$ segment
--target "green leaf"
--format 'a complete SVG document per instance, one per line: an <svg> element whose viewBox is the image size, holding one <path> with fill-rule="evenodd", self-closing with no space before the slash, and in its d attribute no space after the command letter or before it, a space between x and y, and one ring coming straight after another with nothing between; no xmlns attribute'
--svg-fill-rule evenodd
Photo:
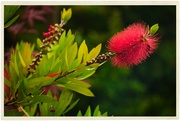
<svg viewBox="0 0 180 121"><path fill-rule="evenodd" d="M108 112L104 112L106 113L102 114L102 116L108 116Z"/></svg>
<svg viewBox="0 0 180 121"><path fill-rule="evenodd" d="M43 95L39 95L41 96L36 96L33 98L32 99L33 101L38 102L55 102L56 100L49 96Z"/></svg>
<svg viewBox="0 0 180 121"><path fill-rule="evenodd" d="M66 50L65 53L65 60L67 68L68 68L69 64L68 62L68 58L67 55L68 57L67 52L67 48L64 50Z"/></svg>
<svg viewBox="0 0 180 121"><path fill-rule="evenodd" d="M17 16L12 19L5 24L4 27L5 28L9 27L9 26L15 22L19 16L18 14Z"/></svg>
<svg viewBox="0 0 180 121"><path fill-rule="evenodd" d="M98 104L94 111L93 116L99 116L99 106Z"/></svg>
<svg viewBox="0 0 180 121"><path fill-rule="evenodd" d="M82 114L80 110L79 109L77 116L82 116Z"/></svg>
<svg viewBox="0 0 180 121"><path fill-rule="evenodd" d="M20 52L19 50L18 52L19 58L21 63L23 67L26 67L26 65L24 61Z"/></svg>
<svg viewBox="0 0 180 121"><path fill-rule="evenodd" d="M40 47L43 43L42 42L38 37L37 39L37 44L39 48L40 48Z"/></svg>
<svg viewBox="0 0 180 121"><path fill-rule="evenodd" d="M31 64L32 60L31 58L31 54L30 45L26 42L24 47L23 58L26 65L27 65Z"/></svg>
<svg viewBox="0 0 180 121"><path fill-rule="evenodd" d="M81 44L79 48L78 55L78 61L79 63L84 62L85 63L88 53L88 49L86 44L85 41L85 39Z"/></svg>
<svg viewBox="0 0 180 121"><path fill-rule="evenodd" d="M70 47L68 50L68 62L70 66L74 60L75 59L77 54L77 48L78 50L77 45L77 43L75 43L71 46Z"/></svg>
<svg viewBox="0 0 180 121"><path fill-rule="evenodd" d="M30 106L26 106L24 109L28 112L29 116L34 116L37 108L37 103L36 105Z"/></svg>
<svg viewBox="0 0 180 121"><path fill-rule="evenodd" d="M78 59L77 59L75 60L74 60L70 66L68 68L68 72L70 72L76 68L77 67L79 63L78 64Z"/></svg>
<svg viewBox="0 0 180 121"><path fill-rule="evenodd" d="M93 97L95 95L87 88L83 87L79 87L79 85L72 83L71 83L62 84L65 86L63 87L74 91L84 95L87 96Z"/></svg>
<svg viewBox="0 0 180 121"><path fill-rule="evenodd" d="M74 35L70 35L69 37L68 35L65 43L65 48L67 46L71 46L73 44L75 36Z"/></svg>
<svg viewBox="0 0 180 121"><path fill-rule="evenodd" d="M67 37L71 36L72 34L71 28L70 30L69 28L67 35Z"/></svg>
<svg viewBox="0 0 180 121"><path fill-rule="evenodd" d="M48 111L48 104L46 103L39 103L39 107L41 114L39 115L43 116L47 116L49 112Z"/></svg>
<svg viewBox="0 0 180 121"><path fill-rule="evenodd" d="M99 64L96 63L89 66L86 66L82 73L82 74L77 77L78 80L82 80L87 78L94 74L97 68L98 66L99 68Z"/></svg>
<svg viewBox="0 0 180 121"><path fill-rule="evenodd" d="M77 79L68 78L68 80L69 80L71 84L78 85L76 86L87 88L91 87L91 85L83 81L75 80Z"/></svg>
<svg viewBox="0 0 180 121"><path fill-rule="evenodd" d="M58 105L55 105L56 110L55 115L62 115L64 112L66 108L67 108L71 101L73 96L72 92L67 90L63 90L60 96L60 99Z"/></svg>
<svg viewBox="0 0 180 121"><path fill-rule="evenodd" d="M4 23L6 23L14 14L19 8L21 6L17 5L5 5L4 8Z"/></svg>
<svg viewBox="0 0 180 121"><path fill-rule="evenodd" d="M54 55L53 57L52 55L49 59L47 55L43 55L43 57L40 62L39 65L38 65L36 70L37 76L43 76L47 75L50 69L51 69L55 59ZM43 66L47 65L46 66L46 67Z"/></svg>
<svg viewBox="0 0 180 121"><path fill-rule="evenodd" d="M56 55L57 56L60 54L65 47L66 35L66 31L64 31L61 36L59 42L59 47L57 48Z"/></svg>
<svg viewBox="0 0 180 121"><path fill-rule="evenodd" d="M98 46L94 48L89 52L87 60L88 62L92 60L92 59L97 57L99 55L101 48L102 44L99 44Z"/></svg>
<svg viewBox="0 0 180 121"><path fill-rule="evenodd" d="M64 8L61 14L61 20L64 20L62 21L66 22L70 19L72 15L72 12L71 8L66 11Z"/></svg>
<svg viewBox="0 0 180 121"><path fill-rule="evenodd" d="M159 25L158 24L154 24L150 29L150 30L151 35L154 35L157 31L159 29Z"/></svg>
<svg viewBox="0 0 180 121"><path fill-rule="evenodd" d="M11 87L11 82L5 78L4 79L4 83L9 87Z"/></svg>
<svg viewBox="0 0 180 121"><path fill-rule="evenodd" d="M89 105L86 111L84 116L91 116L91 107Z"/></svg>
<svg viewBox="0 0 180 121"><path fill-rule="evenodd" d="M14 68L17 75L18 77L19 75L19 68L18 67L16 53L15 55L14 64Z"/></svg>
<svg viewBox="0 0 180 121"><path fill-rule="evenodd" d="M13 97L15 97L14 90L15 92L15 87L17 83L18 79L18 77L15 71L14 63L11 61L10 63L9 70L10 74L9 72L10 75L11 85L10 91L11 89L11 95L12 93Z"/></svg>
<svg viewBox="0 0 180 121"><path fill-rule="evenodd" d="M53 64L53 65L50 70L49 73L61 72L60 71L62 65L62 61L58 59L56 59L54 63Z"/></svg>
<svg viewBox="0 0 180 121"><path fill-rule="evenodd" d="M74 109L74 106L78 103L79 99L77 99L74 103L69 106L64 112L65 113L66 113L72 109L73 107Z"/></svg>
<svg viewBox="0 0 180 121"><path fill-rule="evenodd" d="M28 80L28 85L29 87L27 88L35 88L33 87L37 86L41 84L41 86L45 86L50 84L56 79L54 78L58 78L56 76L52 78L46 77L41 77L35 78Z"/></svg>

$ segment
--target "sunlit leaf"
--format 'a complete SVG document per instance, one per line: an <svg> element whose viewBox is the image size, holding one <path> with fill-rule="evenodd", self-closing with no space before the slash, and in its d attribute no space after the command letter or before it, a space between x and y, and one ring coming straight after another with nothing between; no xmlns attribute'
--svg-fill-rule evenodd
<svg viewBox="0 0 180 121"><path fill-rule="evenodd" d="M77 67L79 63L78 64L78 59L74 60L71 64L70 66L69 64L68 70L69 72L76 68Z"/></svg>
<svg viewBox="0 0 180 121"><path fill-rule="evenodd" d="M87 61L91 61L92 59L97 57L99 55L101 48L102 44L99 44L99 45L91 50L88 55Z"/></svg>
<svg viewBox="0 0 180 121"><path fill-rule="evenodd" d="M82 114L80 110L79 109L77 116L82 116Z"/></svg>
<svg viewBox="0 0 180 121"><path fill-rule="evenodd" d="M70 30L69 28L67 35L67 37L71 36L72 34L71 28Z"/></svg>
<svg viewBox="0 0 180 121"><path fill-rule="evenodd" d="M81 44L79 48L78 55L78 62L80 63L85 60L86 60L88 52L88 50L87 46L85 42L85 39Z"/></svg>
<svg viewBox="0 0 180 121"><path fill-rule="evenodd" d="M79 87L81 87L88 88L92 86L86 82L77 80L75 79L69 78L67 79L71 81L71 84L79 85Z"/></svg>
<svg viewBox="0 0 180 121"><path fill-rule="evenodd" d="M39 48L40 48L40 47L43 43L42 42L38 37L37 39L37 44Z"/></svg>
<svg viewBox="0 0 180 121"><path fill-rule="evenodd" d="M69 65L68 60L67 49L66 47L65 56L65 60L67 68L68 68Z"/></svg>
<svg viewBox="0 0 180 121"><path fill-rule="evenodd" d="M84 116L91 116L91 107L89 105L86 111Z"/></svg>
<svg viewBox="0 0 180 121"><path fill-rule="evenodd" d="M65 86L63 87L74 91L84 95L87 96L93 97L94 95L89 89L84 87L80 87L79 85L71 83L62 84Z"/></svg>
<svg viewBox="0 0 180 121"><path fill-rule="evenodd" d="M26 65L24 61L20 52L19 50L18 52L18 56L19 54L20 61L23 67L26 67Z"/></svg>
<svg viewBox="0 0 180 121"><path fill-rule="evenodd" d="M93 116L99 116L99 106L98 104L94 111Z"/></svg>
<svg viewBox="0 0 180 121"><path fill-rule="evenodd" d="M69 65L71 65L75 58L77 54L77 43L75 43L71 46L70 47L68 50L68 61Z"/></svg>
<svg viewBox="0 0 180 121"><path fill-rule="evenodd" d="M154 35L157 31L159 29L159 25L158 24L154 24L150 29L150 30L151 35Z"/></svg>
<svg viewBox="0 0 180 121"><path fill-rule="evenodd" d="M69 35L71 36L67 36L65 43L65 48L67 46L71 46L73 44L75 36L73 35Z"/></svg>
<svg viewBox="0 0 180 121"><path fill-rule="evenodd" d="M28 84L29 88L32 88L39 85L40 83L43 87L44 86L48 85L52 83L56 77L51 78L47 77L37 77L39 78L35 78L28 80Z"/></svg>
<svg viewBox="0 0 180 121"><path fill-rule="evenodd" d="M71 8L66 11L64 8L61 14L61 20L65 21L66 22L70 19L72 15L72 11Z"/></svg>
<svg viewBox="0 0 180 121"><path fill-rule="evenodd" d="M58 55L60 51L61 52L63 49L65 44L66 36L66 31L64 31L61 36L59 42L59 48L57 49L57 53Z"/></svg>

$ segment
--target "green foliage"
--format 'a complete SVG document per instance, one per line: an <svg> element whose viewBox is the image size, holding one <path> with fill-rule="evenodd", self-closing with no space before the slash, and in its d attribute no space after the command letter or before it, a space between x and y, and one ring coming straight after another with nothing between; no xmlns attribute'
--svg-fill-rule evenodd
<svg viewBox="0 0 180 121"><path fill-rule="evenodd" d="M14 6L16 5L12 6L7 5L5 6L4 7L4 28L6 28L10 26L10 25L16 21L19 16L20 15L15 16L14 18L10 19L15 13L19 8L21 6Z"/></svg>
<svg viewBox="0 0 180 121"><path fill-rule="evenodd" d="M71 18L72 14L72 10L70 9L67 10L63 9L63 12L61 14L61 19L65 22L66 22Z"/></svg>
<svg viewBox="0 0 180 121"><path fill-rule="evenodd" d="M74 107L78 103L79 99L72 102L73 98L73 93L76 92L85 96L93 97L94 95L89 88L92 86L83 80L86 79L95 73L96 69L101 65L99 63L95 63L88 65L86 65L88 61L91 61L92 59L97 57L100 52L101 48L101 44L98 45L89 52L85 40L78 46L77 42L74 42L75 36L70 30L66 33L65 29L58 41L48 47L47 46L45 50L41 50L42 54L42 58L37 58L37 56L32 56L34 49L35 45L31 45L22 41L18 44L16 46L11 55L11 60L8 68L7 66L8 73L10 77L10 82L5 78L5 83L10 87L11 93L13 97L13 100L6 103L6 105L15 105L19 107L25 115L30 116L38 115L43 116L57 116L64 115ZM56 93L54 94L61 97L57 100L55 95L53 98L54 92L52 95L49 88L48 90L48 94L44 95L43 87L51 86L51 84L63 89L60 94ZM64 8L61 15L62 21L67 22L71 17L71 9L66 10ZM44 43L38 37L37 44L40 50ZM40 114L35 114L38 107L40 111Z"/></svg>
<svg viewBox="0 0 180 121"><path fill-rule="evenodd" d="M159 27L159 25L158 24L154 24L150 29L150 30L151 35L153 35L158 31Z"/></svg>
<svg viewBox="0 0 180 121"><path fill-rule="evenodd" d="M79 109L77 116L104 116L108 116L108 113L107 112L103 113L101 113L101 111L99 109L99 105L97 105L93 113L91 110L91 108L89 105L84 115L82 115L81 109L80 111Z"/></svg>
<svg viewBox="0 0 180 121"><path fill-rule="evenodd" d="M40 105L40 110L41 114L39 115L44 116L58 116L65 115L65 113L72 109L78 102L80 100L78 99L72 103L70 102L72 102L73 94L71 91L67 90L63 90L61 93L59 101L47 103L42 103L38 104ZM52 96L51 92L49 90L48 95L51 96Z"/></svg>

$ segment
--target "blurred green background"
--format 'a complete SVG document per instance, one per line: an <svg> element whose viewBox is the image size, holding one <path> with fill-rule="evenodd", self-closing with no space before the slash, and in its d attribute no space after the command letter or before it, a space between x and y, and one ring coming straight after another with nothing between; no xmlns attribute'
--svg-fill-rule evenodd
<svg viewBox="0 0 180 121"><path fill-rule="evenodd" d="M32 43L36 43L37 36L43 40L42 33L43 31L47 31L49 24L59 23L60 19L60 11L64 8L72 8L72 17L64 27L66 29L71 29L76 35L76 41L80 44L85 39L89 49L90 50L102 42L102 49L101 53L107 52L106 46L109 39L115 34L134 22L143 21L147 23L150 26L158 23L160 27L158 32L161 37L158 48L147 60L136 66L129 68L121 68L113 67L109 61L100 67L94 75L86 80L92 85L91 89L95 96L96 97L85 97L77 93L76 96L81 98L76 107L70 111L67 115L76 115L79 109L84 113L89 104L93 109L99 104L102 112L108 111L109 116L176 116L176 6L157 6L119 6L94 6L88 5L84 6L48 6L54 11L43 15L46 21L38 21L38 19L34 19L34 26L29 28L27 24L25 24L25 28L37 30L33 34L29 31L16 33L15 37L12 30L5 29L5 53L7 53L10 47L15 46L16 43L22 40ZM17 13L21 16L27 8L27 6L21 6ZM20 17L14 24L26 21L27 20ZM36 6L36 9L40 8L42 6ZM34 14L38 14L35 11Z"/></svg>

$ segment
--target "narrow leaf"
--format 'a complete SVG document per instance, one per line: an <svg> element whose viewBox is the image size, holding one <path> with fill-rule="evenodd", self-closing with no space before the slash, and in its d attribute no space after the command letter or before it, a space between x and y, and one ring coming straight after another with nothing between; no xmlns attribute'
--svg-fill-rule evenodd
<svg viewBox="0 0 180 121"><path fill-rule="evenodd" d="M4 8L4 23L6 23L14 14L19 8L21 6L17 5L5 5Z"/></svg>
<svg viewBox="0 0 180 121"><path fill-rule="evenodd" d="M25 65L29 65L31 62L31 51L30 46L26 41L26 43L24 47L24 51L23 56L24 62L27 64Z"/></svg>
<svg viewBox="0 0 180 121"><path fill-rule="evenodd" d="M82 114L80 110L79 109L77 116L82 116Z"/></svg>
<svg viewBox="0 0 180 121"><path fill-rule="evenodd" d="M31 99L34 101L37 102L53 102L57 101L52 98L52 97L44 95L39 95L41 96L37 96Z"/></svg>
<svg viewBox="0 0 180 121"><path fill-rule="evenodd" d="M39 48L40 48L40 47L43 43L42 42L38 37L37 39L37 44Z"/></svg>
<svg viewBox="0 0 180 121"><path fill-rule="evenodd" d="M108 116L108 113L106 111L103 115L102 113L102 116Z"/></svg>
<svg viewBox="0 0 180 121"><path fill-rule="evenodd" d="M89 105L86 111L84 116L91 116L91 107Z"/></svg>
<svg viewBox="0 0 180 121"><path fill-rule="evenodd" d="M77 80L75 79L69 78L67 79L71 81L71 84L74 84L81 87L88 88L92 86L86 82Z"/></svg>
<svg viewBox="0 0 180 121"><path fill-rule="evenodd" d="M18 51L18 56L19 54L20 61L23 67L26 67L26 65L21 55L20 51Z"/></svg>
<svg viewBox="0 0 180 121"><path fill-rule="evenodd" d="M71 101L73 96L72 92L71 92L67 90L63 90L63 92L61 94L60 99L58 105L58 107L55 113L55 115L62 115L64 112L66 108L67 108Z"/></svg>
<svg viewBox="0 0 180 121"><path fill-rule="evenodd" d="M94 111L93 116L98 116L99 109L99 105L98 104Z"/></svg>
<svg viewBox="0 0 180 121"><path fill-rule="evenodd" d="M50 84L55 80L53 79L58 78L56 76L52 78L46 77L41 77L35 78L28 80L28 84L29 88L32 88L41 84L41 86L45 86Z"/></svg>
<svg viewBox="0 0 180 121"><path fill-rule="evenodd" d="M17 16L12 19L5 24L4 27L5 28L9 27L9 26L15 22L19 16L18 14Z"/></svg>
<svg viewBox="0 0 180 121"><path fill-rule="evenodd" d="M65 83L67 84L63 84L65 88L69 89L84 95L87 96L93 97L94 95L88 88L80 87L78 85L70 83Z"/></svg>
<svg viewBox="0 0 180 121"><path fill-rule="evenodd" d="M69 111L78 103L79 99L77 99L74 103L69 106L64 112L65 113L67 113Z"/></svg>
<svg viewBox="0 0 180 121"><path fill-rule="evenodd" d="M5 78L4 79L4 83L9 87L11 87L11 82Z"/></svg>
<svg viewBox="0 0 180 121"><path fill-rule="evenodd" d="M79 48L78 55L78 62L81 63L84 59L85 61L88 53L88 49L87 46L85 42L85 39L81 44Z"/></svg>

